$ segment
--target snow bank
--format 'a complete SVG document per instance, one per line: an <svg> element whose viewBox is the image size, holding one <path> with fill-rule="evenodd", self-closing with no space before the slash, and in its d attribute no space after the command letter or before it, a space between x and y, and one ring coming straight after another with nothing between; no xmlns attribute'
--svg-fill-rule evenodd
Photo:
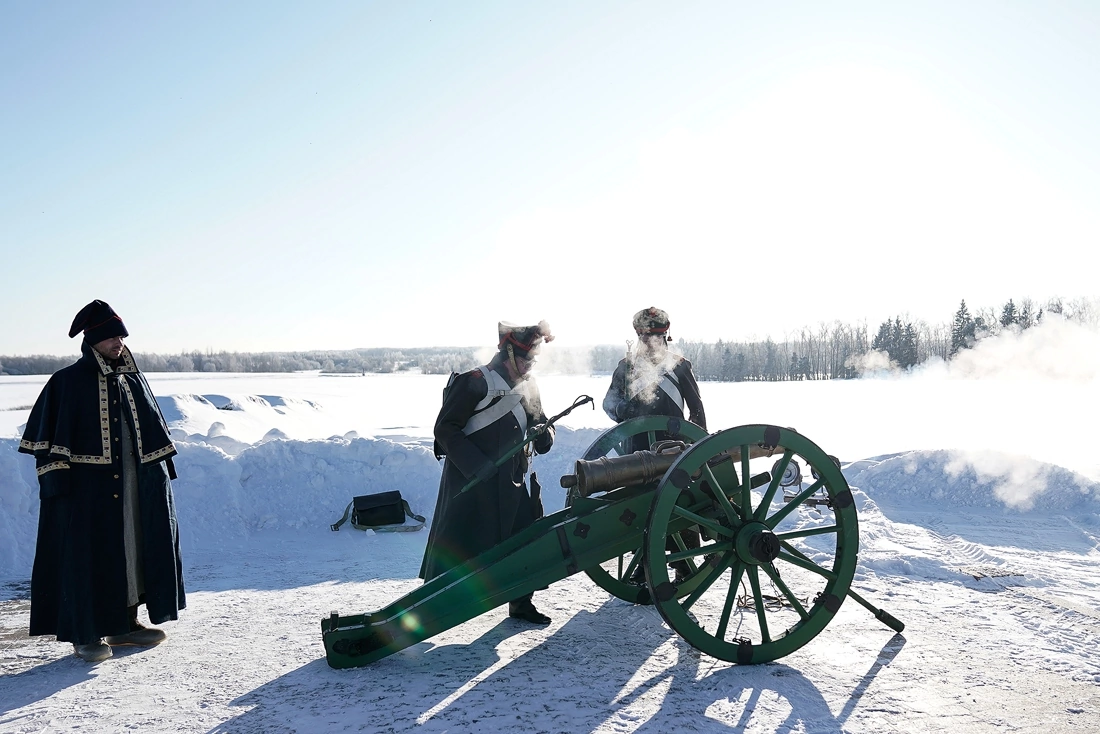
<svg viewBox="0 0 1100 734"><path fill-rule="evenodd" d="M23 580L29 578L34 553L37 530L39 498L35 462L28 456L17 453L19 439L1 439L0 444L0 579L13 578Z"/></svg>
<svg viewBox="0 0 1100 734"><path fill-rule="evenodd" d="M186 550L230 547L258 533L283 529L324 528L338 519L353 496L398 489L416 513L432 519L441 465L433 456L430 438L417 437L360 437L354 432L321 440L289 440L279 428L270 429L252 444L233 437L224 422L217 421L203 434L172 428L179 454L175 462L179 478L174 484L182 542ZM860 511L877 512L878 505L886 509L980 508L1009 514L1074 512L1094 515L1100 511L1100 485L1067 469L1017 456L997 453L935 450L906 452L859 461L844 467L849 483L861 490L861 496L875 499ZM17 453L18 439L1 439L0 444L0 578L27 579L33 559L38 510L37 483L32 460ZM564 507L564 492L557 481L600 433L599 429L560 427L554 451L534 458L532 466L543 486L544 504L548 513ZM206 397L184 395L164 400L181 414L206 406L221 416L231 412L215 408ZM280 404L264 398L266 405L251 403L249 410L267 409ZM174 425L191 420L183 416Z"/></svg>
<svg viewBox="0 0 1100 734"><path fill-rule="evenodd" d="M441 470L429 440L357 437L354 433L322 440L292 440L267 437L253 445L244 444L214 427L207 436L172 429L179 454L175 461L179 478L173 483L183 550L229 548L258 533L283 529L324 528L338 520L352 496L399 489L415 513L432 518ZM0 449L0 579L26 579L30 573L37 527L38 489L33 460L17 453L18 439L2 439ZM555 449L547 456L534 457L533 467L544 485L544 505L549 513L564 506L564 492L557 481L600 433L597 429L559 429ZM340 532L357 532L348 525Z"/></svg>
<svg viewBox="0 0 1100 734"><path fill-rule="evenodd" d="M230 454L237 454L273 430L279 435L304 438L316 431L319 423L325 421L320 404L309 400L270 395L208 393L204 394L179 394L157 397L157 401L169 425L185 440L194 437L223 437L227 439L215 444Z"/></svg>
<svg viewBox="0 0 1100 734"><path fill-rule="evenodd" d="M859 487L885 507L914 507L924 509L959 507L998 509L1009 512L1061 513L1069 511L1100 512L1100 484L1067 469L1021 456L992 451L933 450L906 452L855 462L845 467L844 472L849 484Z"/></svg>
<svg viewBox="0 0 1100 734"><path fill-rule="evenodd" d="M434 381L410 379L341 381L352 397L334 392L317 377L291 376L280 384L298 390L296 394L276 395L271 377L242 380L174 379L178 392L158 398L179 451L175 492L184 551L230 548L254 536L279 530L324 529L339 518L352 496L398 489L416 513L432 518L441 466L432 453L429 414L439 402ZM883 511L895 518L900 510L980 509L1002 517L1062 514L1100 518L1100 485L1082 474L1010 452L942 449L891 453L847 464L844 472L861 499L861 513ZM33 559L38 510L37 483L31 458L17 454L18 438L0 438L0 579L27 579ZM820 407L817 399L827 393L849 406L888 403L879 393L865 391L891 383L863 380L858 383L807 386L793 382L784 393L797 410L776 403L774 386L766 386L768 414L798 413L804 419L852 414ZM604 428L585 424L559 427L555 448L549 455L535 457L532 467L542 482L545 509L550 513L565 505L559 480ZM868 446L846 446L844 441L869 441L867 431L811 427L807 434L847 458L869 455ZM547 380L543 395L548 405L567 405L576 393L591 392L605 380ZM708 389L729 388L731 400L712 400L715 415L730 411L733 404L744 414L758 385L707 385ZM569 419L594 420L602 414L584 410ZM432 387L422 406L411 402ZM412 414L407 422L394 421L404 410ZM856 415L861 426L876 422Z"/></svg>

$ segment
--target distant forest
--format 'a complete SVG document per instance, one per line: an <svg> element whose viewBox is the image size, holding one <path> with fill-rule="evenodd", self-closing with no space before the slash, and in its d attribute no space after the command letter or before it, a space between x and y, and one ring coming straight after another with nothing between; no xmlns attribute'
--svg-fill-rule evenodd
<svg viewBox="0 0 1100 734"><path fill-rule="evenodd" d="M343 374L384 373L414 370L432 374L447 374L452 371L465 371L478 365L474 355L478 349L461 347L431 347L402 349L379 348L323 351L249 353L227 352L194 352L169 355L134 352L134 357L140 369L147 372L231 372L258 373L314 371ZM36 355L27 357L0 356L0 374L18 375L27 374L49 374L76 361L76 356L60 357Z"/></svg>
<svg viewBox="0 0 1100 734"><path fill-rule="evenodd" d="M1041 305L1024 298L1017 303L1011 299L998 308L984 308L971 311L963 299L951 321L935 326L900 315L881 323L872 336L866 324L823 323L815 328L805 328L778 341L768 337L762 341L713 343L678 341L674 348L692 362L697 379L715 381L776 381L856 378L871 368L909 369L932 359L947 360L985 338L1009 330L1022 331L1036 326L1051 314L1094 327L1100 322L1100 309L1095 301L1053 299ZM152 372L286 372L317 370L337 374L391 373L405 371L439 374L468 370L478 365L479 347L434 347L398 349L380 348L346 350L268 353L197 352L163 355L134 352L141 370ZM50 374L72 363L77 357L35 356L0 356L0 375ZM599 374L612 372L625 351L623 346L596 346L583 355L569 355L553 363L577 365L572 371Z"/></svg>

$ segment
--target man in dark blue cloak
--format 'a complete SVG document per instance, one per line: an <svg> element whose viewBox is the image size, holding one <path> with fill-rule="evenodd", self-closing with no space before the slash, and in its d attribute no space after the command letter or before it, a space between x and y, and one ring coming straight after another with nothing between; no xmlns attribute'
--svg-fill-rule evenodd
<svg viewBox="0 0 1100 734"><path fill-rule="evenodd" d="M151 389L123 341L129 335L121 319L107 303L97 300L84 307L75 318L68 336L83 333L80 360L52 375L32 409L18 451L35 456L40 487L40 515L31 587L30 635L54 634L58 640L73 643L76 655L92 663L111 657L113 645L157 645L165 639L164 631L143 626L137 618L138 605L144 603L153 625L176 619L185 602L175 509L170 480L175 477L171 457L177 453Z"/></svg>

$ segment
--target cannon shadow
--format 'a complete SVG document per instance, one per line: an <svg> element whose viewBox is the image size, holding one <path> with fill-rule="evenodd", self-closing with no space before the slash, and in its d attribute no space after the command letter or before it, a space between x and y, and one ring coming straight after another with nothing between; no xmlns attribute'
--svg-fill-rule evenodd
<svg viewBox="0 0 1100 734"><path fill-rule="evenodd" d="M762 700L783 699L790 710L779 730L806 728L816 731L840 731L880 671L889 665L905 641L896 634L852 691L840 714L834 714L815 683L793 667L780 663L741 667L728 665L699 653L664 626L655 610L609 598L598 608L581 610L559 627L535 628L493 611L502 618L472 642L440 645L420 643L363 668L334 671L322 660L313 661L230 702L248 711L214 728L210 732L275 732L350 728L365 732L427 731L567 732L625 730L657 733L682 729L687 721L691 731L739 731L752 722Z"/></svg>

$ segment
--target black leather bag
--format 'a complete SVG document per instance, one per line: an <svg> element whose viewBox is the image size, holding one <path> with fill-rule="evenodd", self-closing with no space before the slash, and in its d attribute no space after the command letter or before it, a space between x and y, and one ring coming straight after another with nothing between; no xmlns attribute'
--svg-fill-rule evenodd
<svg viewBox="0 0 1100 734"><path fill-rule="evenodd" d="M361 530L373 530L377 532L406 532L419 530L426 522L424 517L413 513L406 500L402 498L399 491L388 491L374 494L354 497L345 510L342 518L330 526L333 531L337 531L347 521L350 514L352 527ZM415 520L419 524L404 524L406 516Z"/></svg>
<svg viewBox="0 0 1100 734"><path fill-rule="evenodd" d="M389 491L376 494L354 497L352 514L351 518L353 525L360 525L373 526L403 523L405 518L400 491Z"/></svg>

